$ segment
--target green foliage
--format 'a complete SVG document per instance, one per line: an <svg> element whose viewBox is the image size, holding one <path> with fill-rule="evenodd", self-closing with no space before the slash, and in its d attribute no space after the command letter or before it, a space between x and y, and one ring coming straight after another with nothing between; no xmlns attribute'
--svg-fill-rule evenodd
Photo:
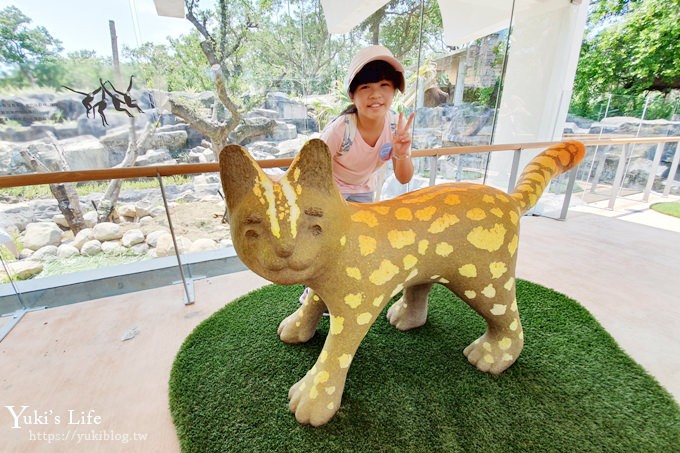
<svg viewBox="0 0 680 453"><path fill-rule="evenodd" d="M20 80L29 85L36 85L36 77L49 73L54 71L57 57L62 48L60 41L54 39L46 29L41 26L30 28L31 19L26 16L15 6L9 6L0 11L0 63L10 68L16 68L22 77ZM43 65L43 68L35 73L38 65Z"/></svg>
<svg viewBox="0 0 680 453"><path fill-rule="evenodd" d="M644 105L647 94L653 91L667 96L673 89L680 89L680 70L678 64L680 58L680 1L674 0L669 3L661 0L615 1L602 1L594 3L594 9L589 19L588 29L582 48L574 86L571 111L575 114L596 119L602 103L606 101L606 93L630 97L627 111L631 114L641 113L640 105ZM666 116L672 109L672 101L668 106L660 99L655 99L653 108L647 112L646 118L654 119Z"/></svg>

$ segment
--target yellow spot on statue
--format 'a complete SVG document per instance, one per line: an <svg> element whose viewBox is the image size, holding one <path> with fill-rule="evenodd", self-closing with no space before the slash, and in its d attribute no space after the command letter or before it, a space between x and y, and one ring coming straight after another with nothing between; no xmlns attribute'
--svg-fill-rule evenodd
<svg viewBox="0 0 680 453"><path fill-rule="evenodd" d="M495 297L496 293L496 291L492 284L488 284L482 291L482 293L485 297L490 298L491 298Z"/></svg>
<svg viewBox="0 0 680 453"><path fill-rule="evenodd" d="M514 256L518 246L518 236L515 234L512 239L508 245L508 250L510 254L511 257Z"/></svg>
<svg viewBox="0 0 680 453"><path fill-rule="evenodd" d="M372 305L377 307L381 305L384 298L384 295L383 295L376 297L373 302Z"/></svg>
<svg viewBox="0 0 680 453"><path fill-rule="evenodd" d="M465 277L473 278L477 276L477 270L475 265L473 264L467 264L460 267L459 270L460 275L464 276Z"/></svg>
<svg viewBox="0 0 680 453"><path fill-rule="evenodd" d="M408 221L412 220L413 216L411 210L407 208L401 207L402 208L398 208L395 212L395 218L399 220Z"/></svg>
<svg viewBox="0 0 680 453"><path fill-rule="evenodd" d="M346 237L344 234L342 237L341 235L340 242L341 246L343 246L344 247L346 243Z"/></svg>
<svg viewBox="0 0 680 453"><path fill-rule="evenodd" d="M361 278L362 278L360 269L356 267L352 267L350 268L346 268L346 272L349 277L357 280L361 280Z"/></svg>
<svg viewBox="0 0 680 453"><path fill-rule="evenodd" d="M417 210L415 214L416 218L421 221L429 221L435 213L437 209L436 207L432 206L428 206L428 207Z"/></svg>
<svg viewBox="0 0 680 453"><path fill-rule="evenodd" d="M359 247L361 255L364 256L374 253L377 247L377 242L375 238L363 235L358 236L359 242Z"/></svg>
<svg viewBox="0 0 680 453"><path fill-rule="evenodd" d="M514 359L515 358L511 355L507 353L504 353L502 359L504 361L513 361Z"/></svg>
<svg viewBox="0 0 680 453"><path fill-rule="evenodd" d="M413 267L417 264L418 260L418 258L410 254L404 257L403 260L404 269L407 270L411 269Z"/></svg>
<svg viewBox="0 0 680 453"><path fill-rule="evenodd" d="M504 214L502 209L495 207L497 208L493 208L489 211L497 217L500 218L502 218Z"/></svg>
<svg viewBox="0 0 680 453"><path fill-rule="evenodd" d="M427 250L429 245L429 241L425 239L418 241L418 253L422 255L424 255L425 254Z"/></svg>
<svg viewBox="0 0 680 453"><path fill-rule="evenodd" d="M488 354L487 353L484 357L484 361L488 363L493 364L495 361L492 355Z"/></svg>
<svg viewBox="0 0 680 453"><path fill-rule="evenodd" d="M516 312L518 308L517 302L516 299L512 302L510 309L511 307L511 311Z"/></svg>
<svg viewBox="0 0 680 453"><path fill-rule="evenodd" d="M415 243L415 232L412 230L398 231L400 230L390 230L387 235L390 243L392 247L396 249L400 249L409 245Z"/></svg>
<svg viewBox="0 0 680 453"><path fill-rule="evenodd" d="M502 304L494 304L492 309L490 311L493 315L498 316L504 315L507 309L507 306Z"/></svg>
<svg viewBox="0 0 680 453"><path fill-rule="evenodd" d="M457 216L450 214L444 214L437 218L430 226L428 230L429 233L440 233L444 231L451 226L459 222L459 218Z"/></svg>
<svg viewBox="0 0 680 453"><path fill-rule="evenodd" d="M476 298L476 292L473 290L466 290L464 293L465 297L469 298L467 299L472 299Z"/></svg>
<svg viewBox="0 0 680 453"><path fill-rule="evenodd" d="M454 194L450 194L444 199L444 203L448 205L456 205L460 203L460 198L459 196Z"/></svg>
<svg viewBox="0 0 680 453"><path fill-rule="evenodd" d="M410 280L419 274L418 269L413 269L407 277L406 277L405 281L409 281Z"/></svg>
<svg viewBox="0 0 680 453"><path fill-rule="evenodd" d="M498 345L500 349L504 351L510 348L512 341L510 338L506 337L505 337L500 341L499 340Z"/></svg>
<svg viewBox="0 0 680 453"><path fill-rule="evenodd" d="M501 201L506 202L510 201L509 200L509 198L504 194L496 194L496 198Z"/></svg>
<svg viewBox="0 0 680 453"><path fill-rule="evenodd" d="M320 354L319 359L320 363L325 363L326 359L327 360L328 353L324 348Z"/></svg>
<svg viewBox="0 0 680 453"><path fill-rule="evenodd" d="M335 406L334 402L329 402L327 406L327 408L330 410L332 410L336 407Z"/></svg>
<svg viewBox="0 0 680 453"><path fill-rule="evenodd" d="M493 279L497 279L507 272L507 267L505 263L501 262L492 262L489 266L490 271Z"/></svg>
<svg viewBox="0 0 680 453"><path fill-rule="evenodd" d="M485 341L482 345L483 349L484 349L489 352L491 352L492 348L490 343L486 342Z"/></svg>
<svg viewBox="0 0 680 453"><path fill-rule="evenodd" d="M514 277L510 277L506 283L505 282L504 288L509 291L511 290L514 284L515 280L515 278Z"/></svg>
<svg viewBox="0 0 680 453"><path fill-rule="evenodd" d="M298 167L296 167L293 173L293 181L297 182L299 179L301 172L300 168Z"/></svg>
<svg viewBox="0 0 680 453"><path fill-rule="evenodd" d="M363 297L362 293L357 293L355 294L349 294L345 296L344 301L347 305L348 305L353 309L357 308L361 303Z"/></svg>
<svg viewBox="0 0 680 453"><path fill-rule="evenodd" d="M517 225L518 224L519 216L517 212L513 210L509 212L509 215L511 222L513 225Z"/></svg>
<svg viewBox="0 0 680 453"><path fill-rule="evenodd" d="M477 248L491 252L498 250L502 245L504 241L506 230L502 224L495 224L493 228L487 229L482 226L475 227L467 234L467 239L471 244Z"/></svg>
<svg viewBox="0 0 680 453"><path fill-rule="evenodd" d="M368 324L371 320L372 316L370 313L366 312L357 316L356 320L358 325L363 325Z"/></svg>
<svg viewBox="0 0 680 453"><path fill-rule="evenodd" d="M324 383L328 381L329 380L330 374L326 371L321 371L315 376L314 380L314 384Z"/></svg>
<svg viewBox="0 0 680 453"><path fill-rule="evenodd" d="M362 210L355 213L350 217L352 221L362 223L364 223L370 227L374 227L378 225L378 221L374 213L366 210Z"/></svg>
<svg viewBox="0 0 680 453"><path fill-rule="evenodd" d="M335 392L336 388L335 386L330 386L325 388L325 392L329 395L331 395Z"/></svg>
<svg viewBox="0 0 680 453"><path fill-rule="evenodd" d="M376 285L382 285L386 283L396 276L399 272L399 268L390 261L388 260L383 260L380 265L378 269L372 273L369 277L369 281Z"/></svg>
<svg viewBox="0 0 680 453"><path fill-rule="evenodd" d="M487 194L483 196L482 201L486 203L495 203L495 200L493 196Z"/></svg>
<svg viewBox="0 0 680 453"><path fill-rule="evenodd" d="M352 358L353 357L349 354L342 354L338 359L340 368L348 368L351 362Z"/></svg>
<svg viewBox="0 0 680 453"><path fill-rule="evenodd" d="M516 331L518 327L518 322L517 320L513 320L509 327L510 330L512 331Z"/></svg>
<svg viewBox="0 0 680 453"><path fill-rule="evenodd" d="M453 252L453 248L449 243L445 242L442 242L437 244L435 252L438 255L445 257L449 255Z"/></svg>
<svg viewBox="0 0 680 453"><path fill-rule="evenodd" d="M330 318L330 334L332 335L336 335L340 334L343 330L344 324L344 318L339 316L335 316L331 315Z"/></svg>
<svg viewBox="0 0 680 453"><path fill-rule="evenodd" d="M318 390L316 386L314 386L310 389L309 394L310 399L316 399L318 396Z"/></svg>
<svg viewBox="0 0 680 453"><path fill-rule="evenodd" d="M469 210L468 210L466 214L466 218L467 216L470 220L474 220L477 221L482 220L486 218L486 214L482 209L478 208L473 208Z"/></svg>

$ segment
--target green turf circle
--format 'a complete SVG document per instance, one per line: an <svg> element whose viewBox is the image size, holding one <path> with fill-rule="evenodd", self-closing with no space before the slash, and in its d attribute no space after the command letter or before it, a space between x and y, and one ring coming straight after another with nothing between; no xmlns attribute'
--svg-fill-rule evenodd
<svg viewBox="0 0 680 453"><path fill-rule="evenodd" d="M470 366L461 351L483 333L485 325L479 315L441 286L431 291L428 322L422 327L406 333L395 330L382 315L367 334L351 366L340 411L330 423L318 429L299 425L287 406L287 391L314 363L328 331L328 319L323 319L314 338L304 345L287 345L280 342L276 334L279 321L296 308L301 287L268 286L236 300L199 325L186 340L176 358L170 378L171 410L183 452L445 452L575 451L658 452L680 451L680 409L670 395L622 350L583 307L565 296L530 282L517 281L518 302L525 331L525 349L516 363L498 378L482 373Z"/></svg>

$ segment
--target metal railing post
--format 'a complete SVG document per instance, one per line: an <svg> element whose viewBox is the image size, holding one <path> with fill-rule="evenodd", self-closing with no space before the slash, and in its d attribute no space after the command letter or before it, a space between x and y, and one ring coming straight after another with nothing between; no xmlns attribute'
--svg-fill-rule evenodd
<svg viewBox="0 0 680 453"><path fill-rule="evenodd" d="M655 149L652 166L649 175L644 192L643 201L647 202L649 199L651 191L653 186L660 162L663 153L664 143L659 143Z"/></svg>
<svg viewBox="0 0 680 453"><path fill-rule="evenodd" d="M674 182L676 173L680 162L680 142L676 142L676 147L674 156L671 165L663 194L664 197L668 197L671 189Z"/></svg>
<svg viewBox="0 0 680 453"><path fill-rule="evenodd" d="M626 167L626 163L628 155L629 145L625 143L622 147L621 153L612 187L608 208L613 210L614 208L615 202L622 184L623 179L624 175L624 170Z"/></svg>
<svg viewBox="0 0 680 453"><path fill-rule="evenodd" d="M513 157L509 179L507 192L510 193L513 191L517 180L519 170L519 166L522 149L521 147L513 152Z"/></svg>

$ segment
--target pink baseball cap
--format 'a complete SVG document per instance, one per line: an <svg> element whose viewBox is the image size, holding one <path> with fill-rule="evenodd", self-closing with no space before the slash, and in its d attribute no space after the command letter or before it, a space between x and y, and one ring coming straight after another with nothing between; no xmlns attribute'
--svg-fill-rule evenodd
<svg viewBox="0 0 680 453"><path fill-rule="evenodd" d="M401 76L397 89L403 93L405 88L404 69L402 65L387 48L379 45L372 45L361 50L355 55L350 64L347 76L345 83L346 89L349 95L349 87L353 79L365 65L373 61L380 60L384 61L391 65Z"/></svg>

